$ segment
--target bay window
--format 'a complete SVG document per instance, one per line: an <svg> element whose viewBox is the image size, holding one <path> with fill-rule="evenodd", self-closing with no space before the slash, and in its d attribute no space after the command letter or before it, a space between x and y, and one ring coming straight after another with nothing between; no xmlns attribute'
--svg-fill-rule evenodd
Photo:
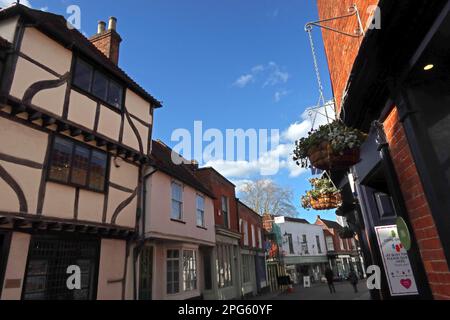
<svg viewBox="0 0 450 320"><path fill-rule="evenodd" d="M167 294L174 294L179 293L180 287L180 250L167 250L167 268L166 272L167 282Z"/></svg>
<svg viewBox="0 0 450 320"><path fill-rule="evenodd" d="M197 267L196 252L193 250L185 250L183 253L183 267L184 291L189 291L196 290L197 288Z"/></svg>

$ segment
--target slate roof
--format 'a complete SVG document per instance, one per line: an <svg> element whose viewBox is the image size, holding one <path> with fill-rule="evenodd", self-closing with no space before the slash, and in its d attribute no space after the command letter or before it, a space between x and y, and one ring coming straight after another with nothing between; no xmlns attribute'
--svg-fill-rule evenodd
<svg viewBox="0 0 450 320"><path fill-rule="evenodd" d="M100 65L111 74L127 84L128 87L150 103L156 108L162 107L161 102L156 99L132 79L118 66L111 61L100 51L82 34L76 28L68 28L66 20L64 16L38 10L32 9L20 4L17 4L0 10L0 21L14 16L19 15L28 22L33 24L36 28L60 43L69 48L80 53L88 58L93 62Z"/></svg>
<svg viewBox="0 0 450 320"><path fill-rule="evenodd" d="M215 199L214 195L195 175L190 166L191 165L186 164L176 165L172 160L172 149L167 146L163 143L159 141L152 141L152 153L150 157L154 166L159 170L176 179L186 184L208 196Z"/></svg>

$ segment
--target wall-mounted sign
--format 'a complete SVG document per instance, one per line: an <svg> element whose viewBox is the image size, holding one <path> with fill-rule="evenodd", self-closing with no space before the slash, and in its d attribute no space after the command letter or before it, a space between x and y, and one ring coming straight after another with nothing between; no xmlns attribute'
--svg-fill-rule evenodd
<svg viewBox="0 0 450 320"><path fill-rule="evenodd" d="M397 220L397 227L400 240L406 250L409 251L411 248L411 235L409 231L409 229L405 221L402 217L398 217Z"/></svg>
<svg viewBox="0 0 450 320"><path fill-rule="evenodd" d="M380 249L391 295L394 296L418 295L418 290L407 252L399 237L397 226L393 225L394 226L386 226L376 227L375 229Z"/></svg>

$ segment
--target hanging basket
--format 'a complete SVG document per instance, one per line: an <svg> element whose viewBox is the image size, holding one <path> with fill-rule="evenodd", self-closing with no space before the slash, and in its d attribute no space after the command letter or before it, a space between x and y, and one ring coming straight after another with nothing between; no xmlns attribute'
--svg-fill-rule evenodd
<svg viewBox="0 0 450 320"><path fill-rule="evenodd" d="M341 194L339 193L336 193L332 194L323 194L316 198L311 197L310 195L309 202L311 207L315 210L329 210L338 208L341 206L342 202Z"/></svg>
<svg viewBox="0 0 450 320"><path fill-rule="evenodd" d="M325 170L344 170L356 164L360 161L360 151L359 147L345 150L340 153L335 153L332 148L330 143L327 141L325 141L320 144L316 146L311 147L308 151L308 155L310 162L312 166L318 169Z"/></svg>

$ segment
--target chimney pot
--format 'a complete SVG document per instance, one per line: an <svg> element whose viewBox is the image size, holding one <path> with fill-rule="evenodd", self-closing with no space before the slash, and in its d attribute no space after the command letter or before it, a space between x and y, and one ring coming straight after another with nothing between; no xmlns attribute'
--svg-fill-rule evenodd
<svg viewBox="0 0 450 320"><path fill-rule="evenodd" d="M99 21L98 23L98 27L97 34L101 34L101 33L105 32L106 27L106 23L103 21Z"/></svg>
<svg viewBox="0 0 450 320"><path fill-rule="evenodd" d="M113 17L110 17L109 19L108 30L112 30L116 31L117 27L117 18Z"/></svg>

